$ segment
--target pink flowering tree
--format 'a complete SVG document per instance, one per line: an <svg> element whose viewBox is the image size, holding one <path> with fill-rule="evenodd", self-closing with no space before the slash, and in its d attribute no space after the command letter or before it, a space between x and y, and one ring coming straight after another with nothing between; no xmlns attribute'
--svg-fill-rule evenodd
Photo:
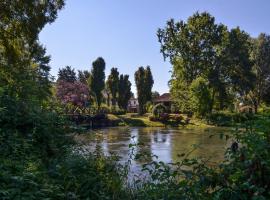
<svg viewBox="0 0 270 200"><path fill-rule="evenodd" d="M86 106L90 99L89 89L88 89L87 85L78 81L72 82L61 81L63 80L57 82L56 90L56 94L57 98L63 103L66 104L71 104L75 106L77 106L81 108Z"/></svg>

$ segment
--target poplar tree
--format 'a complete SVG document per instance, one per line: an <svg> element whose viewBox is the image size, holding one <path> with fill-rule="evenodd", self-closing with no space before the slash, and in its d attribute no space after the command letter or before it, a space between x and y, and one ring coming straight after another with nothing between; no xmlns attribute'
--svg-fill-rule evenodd
<svg viewBox="0 0 270 200"><path fill-rule="evenodd" d="M149 66L147 66L146 69L142 67L138 67L140 68L135 72L135 80L137 91L138 100L139 104L139 114L141 115L145 113L146 112L145 107L147 101L151 101L152 97L152 89L154 81L152 75L151 70Z"/></svg>
<svg viewBox="0 0 270 200"><path fill-rule="evenodd" d="M129 81L129 77L130 76L121 74L119 80L119 89L118 104L120 108L126 110L128 105L128 102L132 95L131 88L131 82Z"/></svg>
<svg viewBox="0 0 270 200"><path fill-rule="evenodd" d="M98 57L92 64L92 66L91 73L89 79L89 87L90 91L94 94L98 108L99 109L101 104L102 98L102 90L104 89L105 85L105 62L103 58L102 57Z"/></svg>
<svg viewBox="0 0 270 200"><path fill-rule="evenodd" d="M109 90L111 95L112 105L114 108L116 105L119 89L119 73L117 68L112 68L111 71L110 75L108 77L108 81L107 79L106 85Z"/></svg>

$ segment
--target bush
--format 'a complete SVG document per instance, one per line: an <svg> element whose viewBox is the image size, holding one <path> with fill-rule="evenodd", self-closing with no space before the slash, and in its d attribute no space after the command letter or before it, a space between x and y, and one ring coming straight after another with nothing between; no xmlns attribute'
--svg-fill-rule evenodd
<svg viewBox="0 0 270 200"><path fill-rule="evenodd" d="M149 116L149 120L152 121L159 121L163 123L173 122L176 123L181 123L184 118L183 116L178 114L173 114L163 113L158 116L152 116L154 115Z"/></svg>
<svg viewBox="0 0 270 200"><path fill-rule="evenodd" d="M180 123L184 118L182 115L178 114L172 114L174 115L170 115L170 119L178 123Z"/></svg>
<svg viewBox="0 0 270 200"><path fill-rule="evenodd" d="M164 123L168 122L170 118L169 119L169 114L167 113L161 113L159 117L159 121L163 122Z"/></svg>
<svg viewBox="0 0 270 200"><path fill-rule="evenodd" d="M159 119L159 117L162 113L166 113L167 108L161 103L158 104L153 107L153 108L152 112L153 116L158 117Z"/></svg>
<svg viewBox="0 0 270 200"><path fill-rule="evenodd" d="M101 106L99 110L100 113L109 114L110 112L110 108L106 106Z"/></svg>
<svg viewBox="0 0 270 200"><path fill-rule="evenodd" d="M165 113L162 114L158 115L160 116L149 116L149 120L152 121L159 121L163 123L164 123L168 122L170 118L169 119L169 114Z"/></svg>
<svg viewBox="0 0 270 200"><path fill-rule="evenodd" d="M120 109L112 109L110 113L116 115L122 115L126 114L126 110Z"/></svg>
<svg viewBox="0 0 270 200"><path fill-rule="evenodd" d="M256 116L252 114L246 113L238 113L222 112L218 112L216 113L208 114L206 117L207 120L209 124L211 124L221 126L230 126L236 123L243 123L245 122L256 118Z"/></svg>
<svg viewBox="0 0 270 200"><path fill-rule="evenodd" d="M106 114L102 113L101 113L94 115L92 118L92 120L96 121L108 119Z"/></svg>
<svg viewBox="0 0 270 200"><path fill-rule="evenodd" d="M157 117L151 115L150 117L149 115L149 120L154 122L159 120L157 119L159 118L155 118Z"/></svg>
<svg viewBox="0 0 270 200"><path fill-rule="evenodd" d="M51 107L48 109L42 109L38 106L32 105L18 100L0 97L0 179L0 199L85 199L89 198L98 199L127 199L126 193L124 193L122 180L117 169L118 165L113 157L108 158L99 153L91 154L80 149L75 148L75 143L71 137L72 133L79 130L72 129L70 124L60 115ZM101 114L96 116L97 119L103 119L105 115Z"/></svg>
<svg viewBox="0 0 270 200"><path fill-rule="evenodd" d="M147 113L152 113L153 107L153 103L149 101L148 101L145 106L145 109Z"/></svg>

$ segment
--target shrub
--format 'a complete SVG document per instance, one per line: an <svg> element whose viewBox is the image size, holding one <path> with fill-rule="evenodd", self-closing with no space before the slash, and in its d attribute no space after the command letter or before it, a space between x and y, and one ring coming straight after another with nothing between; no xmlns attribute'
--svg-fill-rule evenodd
<svg viewBox="0 0 270 200"><path fill-rule="evenodd" d="M145 106L145 108L147 112L147 113L151 113L153 109L153 105L152 102L148 101Z"/></svg>
<svg viewBox="0 0 270 200"><path fill-rule="evenodd" d="M170 115L170 119L178 123L180 123L184 118L182 115L178 114L172 114L174 115Z"/></svg>
<svg viewBox="0 0 270 200"><path fill-rule="evenodd" d="M153 116L158 117L163 113L165 113L167 109L162 103L160 103L154 106L152 112Z"/></svg>
<svg viewBox="0 0 270 200"><path fill-rule="evenodd" d="M100 106L99 112L101 113L108 114L110 113L110 108L107 106Z"/></svg>
<svg viewBox="0 0 270 200"><path fill-rule="evenodd" d="M95 115L92 117L92 120L97 121L107 119L107 115L103 113L99 113Z"/></svg>
<svg viewBox="0 0 270 200"><path fill-rule="evenodd" d="M149 116L149 120L152 121L158 121L158 119L154 116L150 115L152 116Z"/></svg>
<svg viewBox="0 0 270 200"><path fill-rule="evenodd" d="M208 114L206 117L207 120L209 124L211 124L221 126L230 126L236 123L243 123L249 120L255 119L256 117L255 115L247 113L239 113L221 112L215 112L217 113Z"/></svg>
<svg viewBox="0 0 270 200"><path fill-rule="evenodd" d="M110 113L116 115L122 115L126 114L126 110L122 109L112 109Z"/></svg>

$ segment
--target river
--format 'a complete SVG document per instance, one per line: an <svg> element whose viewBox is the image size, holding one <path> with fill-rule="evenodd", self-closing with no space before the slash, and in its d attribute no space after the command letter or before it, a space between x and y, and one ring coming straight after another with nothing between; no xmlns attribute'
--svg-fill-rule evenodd
<svg viewBox="0 0 270 200"><path fill-rule="evenodd" d="M228 132L228 128L218 128L216 127L206 128L184 129L172 128L132 127L116 127L112 128L107 128L89 131L89 134L83 134L79 136L79 140L83 141L84 147L93 151L98 145L105 155L116 154L120 156L120 162L124 163L129 160L131 151L129 144L139 144L133 147L133 153L136 154L146 155L151 154L157 156L157 160L167 163L176 162L182 158L178 155L189 152L194 149L194 145L197 145L196 149L190 155L190 157L199 157L209 159L209 163L214 165L223 160L225 151L228 144L225 139L221 139L219 135ZM150 162L153 158L148 158L148 160L140 161L131 161L131 171L137 171L143 162Z"/></svg>

